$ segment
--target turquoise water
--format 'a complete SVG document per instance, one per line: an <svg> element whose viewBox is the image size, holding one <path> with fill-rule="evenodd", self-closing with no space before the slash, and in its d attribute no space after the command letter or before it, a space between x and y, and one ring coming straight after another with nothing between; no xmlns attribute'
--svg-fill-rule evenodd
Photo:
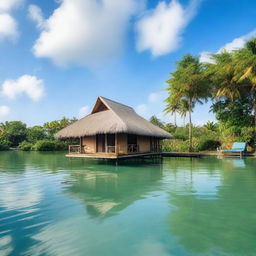
<svg viewBox="0 0 256 256"><path fill-rule="evenodd" d="M128 256L157 256L180 255L184 256L201 255L256 255L256 159L226 159L222 160L215 158L192 159L184 158L167 158L160 160L126 162L117 166L100 162L78 159L70 160L65 158L63 153L9 152L1 152L0 157L0 255L45 255Z"/></svg>

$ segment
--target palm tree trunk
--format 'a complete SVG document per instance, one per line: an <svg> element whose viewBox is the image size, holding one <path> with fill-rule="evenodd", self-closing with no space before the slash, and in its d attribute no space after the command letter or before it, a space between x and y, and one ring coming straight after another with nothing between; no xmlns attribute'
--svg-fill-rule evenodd
<svg viewBox="0 0 256 256"><path fill-rule="evenodd" d="M192 150L192 120L191 116L192 108L192 100L190 97L189 102L189 152L193 151Z"/></svg>
<svg viewBox="0 0 256 256"><path fill-rule="evenodd" d="M176 119L176 112L174 112L174 125L177 126Z"/></svg>

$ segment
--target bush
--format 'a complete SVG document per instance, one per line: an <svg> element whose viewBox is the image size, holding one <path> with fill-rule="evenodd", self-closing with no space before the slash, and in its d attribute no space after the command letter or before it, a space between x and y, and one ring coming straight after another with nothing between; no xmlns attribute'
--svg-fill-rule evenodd
<svg viewBox="0 0 256 256"><path fill-rule="evenodd" d="M55 150L58 151L66 151L68 148L68 143L67 142L59 141L55 140L54 143L55 141Z"/></svg>
<svg viewBox="0 0 256 256"><path fill-rule="evenodd" d="M7 142L5 141L0 141L0 151L9 150L9 146Z"/></svg>
<svg viewBox="0 0 256 256"><path fill-rule="evenodd" d="M39 140L43 140L47 138L46 132L44 128L40 126L35 126L33 127L27 128L27 141L34 144L35 143Z"/></svg>
<svg viewBox="0 0 256 256"><path fill-rule="evenodd" d="M162 148L163 152L188 152L189 150L189 142L188 140L172 139L170 140L164 140L162 143ZM193 138L192 142L193 146L193 151L195 152L207 150L216 150L219 146L220 148L221 144L218 140L212 139L208 139L208 137L202 137L200 138Z"/></svg>
<svg viewBox="0 0 256 256"><path fill-rule="evenodd" d="M19 144L19 149L25 151L30 151L32 149L33 145L33 144L26 141L23 141L23 142Z"/></svg>
<svg viewBox="0 0 256 256"><path fill-rule="evenodd" d="M27 131L26 124L25 124L20 121L11 121L9 122L5 122L4 126L4 130L5 136L8 141L8 144L13 147L14 147L18 146L21 142L25 140L27 135Z"/></svg>
<svg viewBox="0 0 256 256"><path fill-rule="evenodd" d="M174 133L173 134L174 138L178 140L184 140L184 141L188 139L188 128L187 126L185 127L177 127Z"/></svg>
<svg viewBox="0 0 256 256"><path fill-rule="evenodd" d="M239 141L241 141L245 142L249 145L251 146L255 146L256 141L255 134L255 128L253 127L243 127L241 130L241 135L240 133Z"/></svg>
<svg viewBox="0 0 256 256"><path fill-rule="evenodd" d="M187 141L180 140L176 139L172 139L170 140L164 140L162 143L162 148L163 152L187 152L189 149L189 142Z"/></svg>
<svg viewBox="0 0 256 256"><path fill-rule="evenodd" d="M59 151L66 150L67 148L67 143L55 140L40 140L36 142L36 143L33 147L35 150L40 151L55 151L55 150Z"/></svg>
<svg viewBox="0 0 256 256"><path fill-rule="evenodd" d="M198 147L198 151L211 150L215 150L222 145L221 144L219 141L218 141L210 139L205 139L207 140L203 140L199 141Z"/></svg>

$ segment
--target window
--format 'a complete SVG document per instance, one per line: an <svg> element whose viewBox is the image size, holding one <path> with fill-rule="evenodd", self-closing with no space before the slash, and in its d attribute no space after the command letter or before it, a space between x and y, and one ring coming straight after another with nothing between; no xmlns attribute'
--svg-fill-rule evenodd
<svg viewBox="0 0 256 256"><path fill-rule="evenodd" d="M129 133L127 137L128 139L128 145L131 144L137 144L137 135L130 134Z"/></svg>

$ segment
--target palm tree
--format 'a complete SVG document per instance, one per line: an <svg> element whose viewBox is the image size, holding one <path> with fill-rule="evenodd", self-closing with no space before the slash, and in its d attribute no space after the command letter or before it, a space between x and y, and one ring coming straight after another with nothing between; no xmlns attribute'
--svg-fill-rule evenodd
<svg viewBox="0 0 256 256"><path fill-rule="evenodd" d="M171 73L171 78L166 82L169 84L168 91L170 96L170 100L173 101L181 102L181 100L185 100L188 102L189 124L189 150L192 151L192 119L191 114L196 103L202 103L202 100L207 100L208 94L208 89L206 76L202 65L197 57L194 57L188 54L183 57L177 64L177 68L175 72Z"/></svg>
<svg viewBox="0 0 256 256"><path fill-rule="evenodd" d="M180 103L180 105L179 112L180 116L184 118L184 127L185 125L185 121L187 114L189 110L189 104L187 100L183 99L182 99ZM194 109L194 106L193 107Z"/></svg>
<svg viewBox="0 0 256 256"><path fill-rule="evenodd" d="M218 99L225 98L229 100L234 101L235 98L240 98L241 94L242 87L237 78L235 66L235 60L233 54L226 51L222 51L222 52L217 54L213 54L212 57L215 63L213 64L207 64L206 72L209 76L213 85L213 97Z"/></svg>
<svg viewBox="0 0 256 256"><path fill-rule="evenodd" d="M153 124L160 127L160 128L164 128L164 124L165 123L161 122L161 120L154 115L150 117L149 121Z"/></svg>
<svg viewBox="0 0 256 256"><path fill-rule="evenodd" d="M174 125L177 126L176 114L179 110L180 109L180 105L179 101L176 100L175 97L171 97L169 96L166 100L165 98L166 105L167 103L165 110L164 108L164 113L167 114L171 113L172 114L174 115Z"/></svg>
<svg viewBox="0 0 256 256"><path fill-rule="evenodd" d="M246 47L240 50L239 50L235 53L236 65L235 67L239 81L243 82L248 89L248 91L251 96L253 100L254 123L255 125L255 139L256 137L256 38L254 38L246 43Z"/></svg>
<svg viewBox="0 0 256 256"><path fill-rule="evenodd" d="M209 121L204 125L204 129L205 128L210 131L214 131L213 132L217 130L217 126L218 127L216 123Z"/></svg>

